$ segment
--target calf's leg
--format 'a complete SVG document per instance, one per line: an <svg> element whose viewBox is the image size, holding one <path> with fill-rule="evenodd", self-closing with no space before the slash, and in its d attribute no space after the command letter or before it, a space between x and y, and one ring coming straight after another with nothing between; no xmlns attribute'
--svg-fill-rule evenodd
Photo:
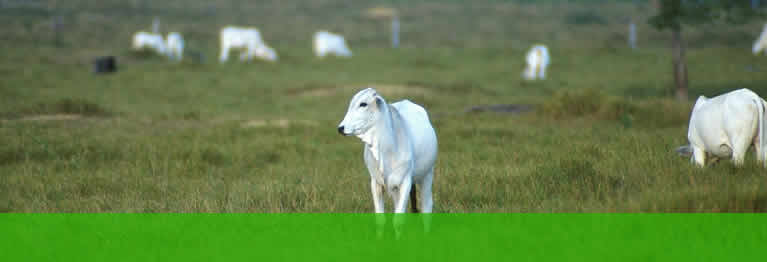
<svg viewBox="0 0 767 262"><path fill-rule="evenodd" d="M413 185L412 181L412 176L413 175L409 174L405 176L395 192L392 192L392 196L395 204L395 214L393 220L393 224L396 238L400 237L402 233L402 227L405 222L405 215L409 198L410 192Z"/></svg>
<svg viewBox="0 0 767 262"><path fill-rule="evenodd" d="M383 186L378 184L375 179L371 178L371 189L374 205L375 213L384 213L384 207L383 190Z"/></svg>
<svg viewBox="0 0 767 262"><path fill-rule="evenodd" d="M375 179L371 178L371 189L374 205L375 211L375 215L376 231L379 238L383 236L384 228L385 224L384 207L383 190L383 186L378 184Z"/></svg>

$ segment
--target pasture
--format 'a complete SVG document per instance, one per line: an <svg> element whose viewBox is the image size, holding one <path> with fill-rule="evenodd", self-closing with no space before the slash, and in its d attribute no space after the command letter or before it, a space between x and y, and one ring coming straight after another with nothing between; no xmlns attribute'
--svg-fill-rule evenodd
<svg viewBox="0 0 767 262"><path fill-rule="evenodd" d="M767 210L767 172L755 163L753 149L747 155L745 167L737 168L725 160L700 170L672 151L686 142L687 125L692 104L698 95L710 96L745 87L767 98L767 57L751 55L751 46L763 27L761 21L736 26L715 24L686 30L691 102L681 103L668 99L672 85L669 33L655 31L644 22L653 11L647 4L636 6L632 1L448 1L351 1L329 0L295 1L158 1L74 0L51 6L40 0L0 7L0 150L0 212L373 212L369 177L363 163L359 138L339 136L336 130L354 93L366 86L373 86L391 103L406 98L427 108L440 142L434 182L434 212L763 212ZM262 62L217 64L218 28L230 24L256 25L281 59L275 63ZM185 61L179 64L129 51L132 32L149 29L154 16L161 17L163 32L180 31L187 42ZM311 48L312 32L323 29L343 33L355 55L349 59L314 59ZM552 59L544 81L530 82L522 80L526 49L536 42L547 43ZM366 17L365 9L381 4L400 8L402 29L400 49L389 48L388 23ZM90 61L97 56L110 54L118 57L118 72L109 76L90 73ZM533 105L534 111L525 113L465 112L472 106L494 104ZM639 49L628 49L625 39L626 16L638 19ZM50 20L60 15L60 33L51 33Z"/></svg>

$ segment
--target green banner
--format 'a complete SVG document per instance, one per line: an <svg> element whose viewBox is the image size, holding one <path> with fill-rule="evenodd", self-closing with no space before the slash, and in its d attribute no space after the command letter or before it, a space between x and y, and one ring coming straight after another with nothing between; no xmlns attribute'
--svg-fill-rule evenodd
<svg viewBox="0 0 767 262"><path fill-rule="evenodd" d="M488 260L495 261L762 261L767 250L767 215L755 214L432 214L427 221L429 230L425 230L423 217L416 215L403 215L399 238L395 233L392 213L379 218L372 214L0 214L0 261L433 261L437 260L462 261Z"/></svg>

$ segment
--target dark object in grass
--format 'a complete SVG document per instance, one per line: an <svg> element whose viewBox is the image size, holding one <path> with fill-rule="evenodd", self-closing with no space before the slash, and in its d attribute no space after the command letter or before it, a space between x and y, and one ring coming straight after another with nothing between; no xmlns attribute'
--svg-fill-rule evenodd
<svg viewBox="0 0 767 262"><path fill-rule="evenodd" d="M93 65L93 73L100 74L113 73L117 71L116 60L117 59L113 56L102 56L104 57L99 57L94 60Z"/></svg>
<svg viewBox="0 0 767 262"><path fill-rule="evenodd" d="M688 144L689 145L684 145L676 148L675 151L677 153L681 156L686 157L690 157L692 154L692 147Z"/></svg>
<svg viewBox="0 0 767 262"><path fill-rule="evenodd" d="M477 112L484 112L488 111L502 113L523 113L532 111L535 107L533 105L519 104L497 104L495 105L486 105L474 106L469 108L465 110L466 113Z"/></svg>

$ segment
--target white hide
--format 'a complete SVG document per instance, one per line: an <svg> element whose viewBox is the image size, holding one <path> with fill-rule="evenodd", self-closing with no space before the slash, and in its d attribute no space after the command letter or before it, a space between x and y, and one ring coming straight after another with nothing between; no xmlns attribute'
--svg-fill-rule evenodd
<svg viewBox="0 0 767 262"><path fill-rule="evenodd" d="M240 50L240 61L249 61L256 57L273 62L278 59L276 52L264 42L258 29L254 28L242 27L228 26L221 29L220 36L221 45L220 62L223 63L227 61L231 50L235 49Z"/></svg>
<svg viewBox="0 0 767 262"><path fill-rule="evenodd" d="M765 24L763 28L763 30L759 37L755 42L752 49L752 53L755 55L759 54L759 53L767 47L767 24Z"/></svg>
<svg viewBox="0 0 767 262"><path fill-rule="evenodd" d="M333 55L343 57L351 57L352 53L348 47L345 40L343 36L325 31L319 31L314 34L313 46L314 52L316 56L322 58L328 55Z"/></svg>
<svg viewBox="0 0 767 262"><path fill-rule="evenodd" d="M263 45L256 47L255 53L255 57L256 57L272 62L276 61L278 58L276 51L272 48L268 46L264 45Z"/></svg>
<svg viewBox="0 0 767 262"><path fill-rule="evenodd" d="M133 37L132 48L135 50L148 49L153 51L161 55L167 55L167 47L162 35L156 34L141 31L135 33Z"/></svg>
<svg viewBox="0 0 767 262"><path fill-rule="evenodd" d="M389 105L373 88L368 88L359 92L352 98L345 116L338 128L339 133L346 136L353 135L359 137L364 144L364 159L371 177L371 187L373 195L375 213L384 213L383 189L385 189L393 200L395 213L405 213L412 185L417 184L421 192L421 198L420 209L422 213L430 213L433 205L431 190L434 166L437 156L437 137L424 108L407 100L403 100Z"/></svg>
<svg viewBox="0 0 767 262"><path fill-rule="evenodd" d="M731 158L735 165L742 165L745 155L751 144L755 145L757 156L757 161L767 164L765 160L767 151L765 149L765 126L764 121L765 101L749 89L740 89L711 98L700 96L697 100L692 110L687 137L689 141L692 153L691 161L701 167L705 166L706 157L707 153L716 158Z"/></svg>
<svg viewBox="0 0 767 262"><path fill-rule="evenodd" d="M528 52L526 56L526 61L527 65L523 73L523 77L527 80L545 79L545 75L546 67L549 65L550 61L548 50L546 46L538 44L540 45L534 45Z"/></svg>
<svg viewBox="0 0 767 262"><path fill-rule="evenodd" d="M168 50L168 56L172 59L180 62L183 58L184 40L180 33L176 32L172 32L168 34L166 39L166 43Z"/></svg>

